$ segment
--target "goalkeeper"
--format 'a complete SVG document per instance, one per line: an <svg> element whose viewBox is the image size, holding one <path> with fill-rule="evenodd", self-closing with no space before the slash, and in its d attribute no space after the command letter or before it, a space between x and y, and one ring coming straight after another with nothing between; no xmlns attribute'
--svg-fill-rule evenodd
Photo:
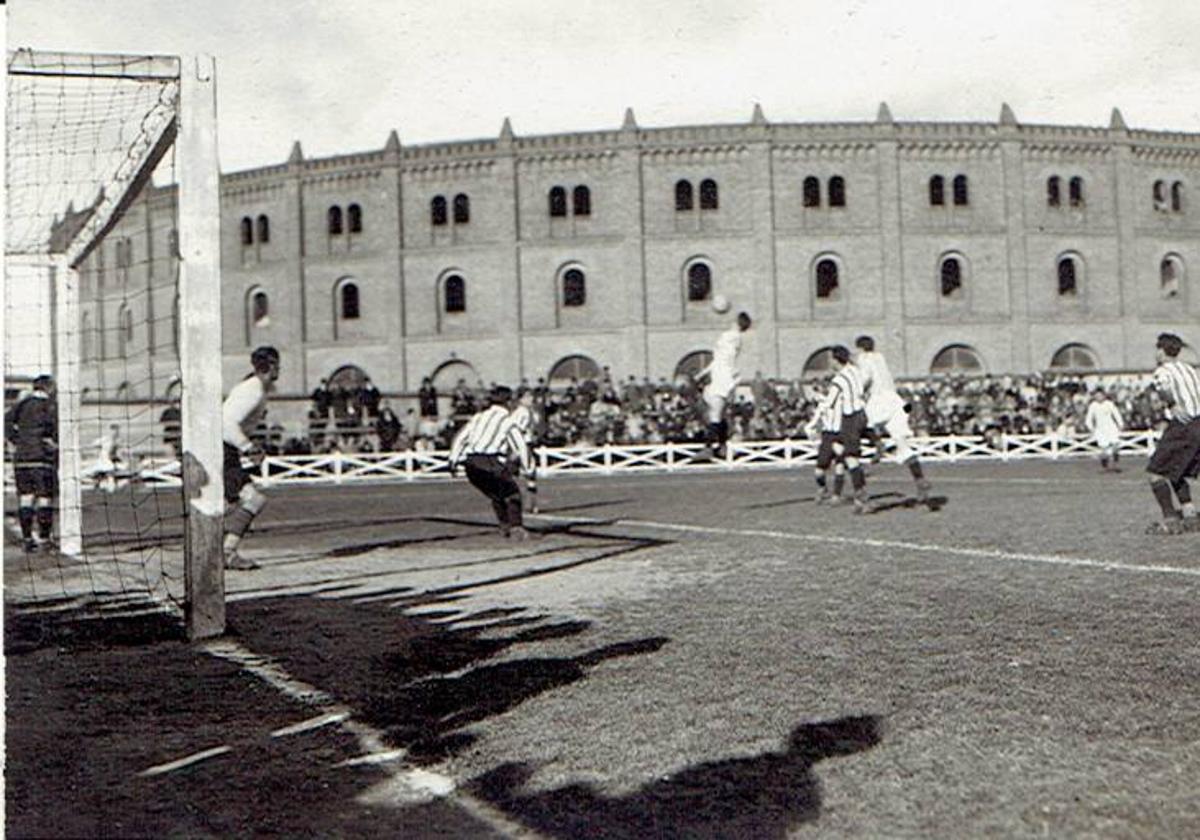
<svg viewBox="0 0 1200 840"><path fill-rule="evenodd" d="M250 358L254 371L233 388L223 403L222 418L224 449L224 494L228 505L225 519L224 558L225 569L246 570L259 568L257 563L239 554L238 547L253 520L265 506L266 498L254 485L245 465L260 466L265 453L248 437L247 430L254 430L265 415L267 397L280 373L280 355L274 347L263 346L254 350Z"/></svg>

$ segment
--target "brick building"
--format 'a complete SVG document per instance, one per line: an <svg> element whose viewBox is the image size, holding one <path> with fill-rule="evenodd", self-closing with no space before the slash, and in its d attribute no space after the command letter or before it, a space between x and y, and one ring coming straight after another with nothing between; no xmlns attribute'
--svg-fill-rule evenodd
<svg viewBox="0 0 1200 840"><path fill-rule="evenodd" d="M619 130L517 137L506 120L497 138L404 147L394 131L381 150L306 160L298 143L284 164L221 176L223 332L220 348L227 386L246 373L249 348L271 342L284 353L283 393L302 394L348 365L366 373L385 392L414 392L424 377L510 382L609 368L614 377L670 376L708 349L727 318L712 313L708 299L719 292L756 318L744 352L744 375L795 377L824 363L823 348L872 333L900 376L954 369L1000 373L1061 367L1148 368L1155 334L1169 328L1200 347L1200 134L1130 130L1115 109L1108 128L1020 124L1006 105L995 123L896 122L883 104L875 121L855 123L769 123L757 106L747 124L639 128L630 111ZM137 203L82 267L86 352L105 372L103 389L121 380L122 356L152 347L162 369L171 367L172 291L148 275L173 272L172 191L158 188Z"/></svg>

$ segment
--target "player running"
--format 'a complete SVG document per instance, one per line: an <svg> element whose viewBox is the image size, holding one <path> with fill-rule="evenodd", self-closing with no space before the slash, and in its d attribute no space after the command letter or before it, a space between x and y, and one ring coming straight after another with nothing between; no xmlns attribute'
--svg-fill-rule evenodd
<svg viewBox="0 0 1200 840"><path fill-rule="evenodd" d="M864 335L857 338L855 344L858 349L854 363L862 373L868 394L866 409L867 423L870 428L882 426L895 444L895 457L898 462L906 465L915 481L918 499L922 502L928 502L931 485L924 475L922 465L917 454L910 445L912 433L908 418L908 408L897 392L893 378L884 356L876 350L873 338ZM883 443L876 436L876 452L882 454Z"/></svg>
<svg viewBox="0 0 1200 840"><path fill-rule="evenodd" d="M703 391L703 398L706 404L707 432L706 436L710 455L714 457L723 456L729 433L728 423L724 418L725 408L739 381L738 358L742 344L742 334L751 328L752 320L748 313L740 311L734 324L719 336L715 345L711 362L697 376L698 381L708 377L708 382Z"/></svg>
<svg viewBox="0 0 1200 840"><path fill-rule="evenodd" d="M534 455L537 436L533 405L534 399L533 389L522 387L517 390L516 403L510 413L513 423L522 434L530 451L531 466L525 473L525 484L529 513L539 514L538 500L537 467Z"/></svg>
<svg viewBox="0 0 1200 840"><path fill-rule="evenodd" d="M18 497L18 517L25 551L53 550L53 523L58 485L58 453L57 404L55 399L53 379L46 374L34 378L32 391L14 405L5 417L5 436L12 446L16 488ZM34 535L35 518L38 532Z"/></svg>
<svg viewBox="0 0 1200 840"><path fill-rule="evenodd" d="M1170 333L1162 333L1156 340L1156 358L1158 365L1153 376L1153 383L1170 406L1168 422L1146 469L1152 475L1151 486L1164 518L1148 527L1147 533L1174 534L1197 527L1198 522L1187 479L1200 476L1200 374L1190 365L1177 358L1183 347L1182 338ZM1176 508L1175 497L1181 506Z"/></svg>
<svg viewBox="0 0 1200 840"><path fill-rule="evenodd" d="M266 454L248 437L248 431L254 430L265 414L267 398L280 374L280 355L274 347L260 346L250 356L253 372L232 388L222 406L222 421L224 449L224 491L226 502L232 509L227 508L225 520L224 555L225 569L248 570L259 568L257 563L240 555L237 548L252 522L265 506L266 498L254 485L243 461L259 466Z"/></svg>
<svg viewBox="0 0 1200 840"><path fill-rule="evenodd" d="M867 423L864 375L854 362L846 346L838 345L832 348L835 371L831 383L833 413L840 421L837 439L843 448L843 455L854 493L854 513L859 514L869 513L870 509L867 499L865 474L861 462L861 438Z"/></svg>
<svg viewBox="0 0 1200 840"><path fill-rule="evenodd" d="M511 389L500 385L491 392L489 407L473 415L453 441L449 457L451 475L456 474L459 466L464 464L468 481L491 500L503 536L526 541L534 536L523 527L521 493L513 475L510 455L516 455L524 472L531 470L530 455L524 436L514 422L508 407L512 397Z"/></svg>
<svg viewBox="0 0 1200 840"><path fill-rule="evenodd" d="M1089 404L1085 417L1085 424L1094 437L1101 450L1100 461L1104 471L1110 471L1109 461L1112 461L1112 471L1118 472L1120 434L1125 423L1115 403L1109 400L1104 388L1099 388L1093 395L1093 399Z"/></svg>

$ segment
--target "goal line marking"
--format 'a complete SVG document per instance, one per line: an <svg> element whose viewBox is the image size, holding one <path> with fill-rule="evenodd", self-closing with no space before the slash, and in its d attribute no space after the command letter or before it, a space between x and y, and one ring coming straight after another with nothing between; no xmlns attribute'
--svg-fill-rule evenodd
<svg viewBox="0 0 1200 840"><path fill-rule="evenodd" d="M689 533L731 536L758 537L805 542L885 548L931 553L949 554L980 559L1006 560L1131 573L1177 575L1187 577L1200 578L1200 569L1174 566L1148 566L1061 555L1003 551L998 549L972 548L884 539L809 534L772 530L724 528L625 518L604 519L541 515L541 519L563 522L573 522L591 525L614 524Z"/></svg>

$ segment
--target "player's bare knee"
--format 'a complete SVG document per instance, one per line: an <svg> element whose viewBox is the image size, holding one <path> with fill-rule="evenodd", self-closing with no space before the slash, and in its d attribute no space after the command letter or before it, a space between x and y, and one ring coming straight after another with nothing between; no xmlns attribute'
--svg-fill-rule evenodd
<svg viewBox="0 0 1200 840"><path fill-rule="evenodd" d="M239 493L238 506L254 516L261 512L266 505L267 501L266 497L257 488L250 484L243 487Z"/></svg>

